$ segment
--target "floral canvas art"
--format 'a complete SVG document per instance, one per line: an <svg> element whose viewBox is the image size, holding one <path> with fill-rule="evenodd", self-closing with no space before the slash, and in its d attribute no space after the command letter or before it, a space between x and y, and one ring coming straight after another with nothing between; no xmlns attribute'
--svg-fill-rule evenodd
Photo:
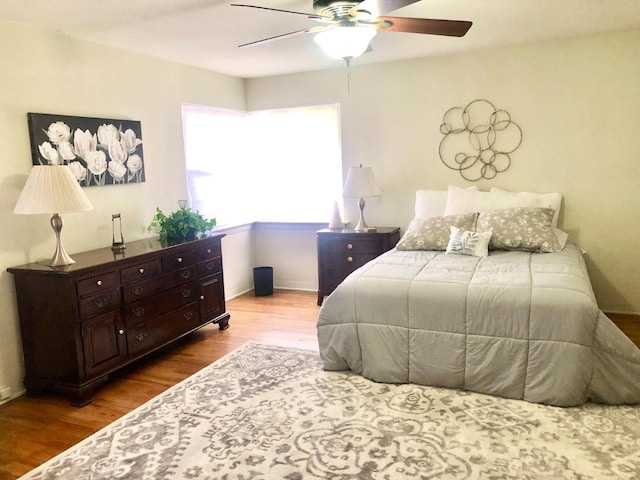
<svg viewBox="0 0 640 480"><path fill-rule="evenodd" d="M140 121L119 120L49 114L29 113L28 120L33 161L33 165L52 164L65 164L69 166L81 186L109 185L145 182L145 174L143 155L143 145Z"/></svg>

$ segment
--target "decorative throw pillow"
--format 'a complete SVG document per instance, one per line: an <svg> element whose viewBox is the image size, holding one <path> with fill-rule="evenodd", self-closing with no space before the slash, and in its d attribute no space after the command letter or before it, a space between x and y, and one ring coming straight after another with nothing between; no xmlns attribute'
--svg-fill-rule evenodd
<svg viewBox="0 0 640 480"><path fill-rule="evenodd" d="M396 246L397 250L446 250L449 241L450 233L450 227L454 226L462 229L471 231L475 230L475 226L478 214L474 212L459 215L424 218L417 218L411 221L406 232Z"/></svg>
<svg viewBox="0 0 640 480"><path fill-rule="evenodd" d="M561 247L551 227L554 214L553 208L513 208L509 209L501 209L490 212L479 213L476 230L480 232L493 232L489 246L493 249L536 251L549 253L559 251Z"/></svg>
<svg viewBox="0 0 640 480"><path fill-rule="evenodd" d="M474 256L479 257L483 257L488 255L488 246L492 236L492 232L478 232L468 231L452 226L451 233L446 252L448 254L454 254Z"/></svg>

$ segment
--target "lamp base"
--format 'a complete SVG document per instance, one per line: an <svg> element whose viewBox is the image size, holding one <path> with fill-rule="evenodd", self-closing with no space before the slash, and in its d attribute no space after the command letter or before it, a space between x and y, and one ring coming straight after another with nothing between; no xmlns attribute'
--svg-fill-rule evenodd
<svg viewBox="0 0 640 480"><path fill-rule="evenodd" d="M76 263L67 253L64 249L61 239L60 234L63 224L63 220L61 216L56 213L51 218L50 222L56 236L56 250L53 256L47 265L52 266L64 266Z"/></svg>
<svg viewBox="0 0 640 480"><path fill-rule="evenodd" d="M364 198L360 198L359 202L358 203L360 210L360 215L358 224L355 226L354 230L358 232L363 232L367 231L369 227L365 221L363 213L365 205L365 201Z"/></svg>

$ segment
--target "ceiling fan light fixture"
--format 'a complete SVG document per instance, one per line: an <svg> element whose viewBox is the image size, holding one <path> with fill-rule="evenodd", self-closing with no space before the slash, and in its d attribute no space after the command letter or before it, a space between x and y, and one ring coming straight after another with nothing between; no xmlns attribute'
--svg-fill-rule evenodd
<svg viewBox="0 0 640 480"><path fill-rule="evenodd" d="M371 40L376 34L376 29L368 26L351 25L349 26L339 26L325 30L315 35L314 41L319 44L325 53L330 57L338 59L347 58L354 58L363 54L367 49Z"/></svg>

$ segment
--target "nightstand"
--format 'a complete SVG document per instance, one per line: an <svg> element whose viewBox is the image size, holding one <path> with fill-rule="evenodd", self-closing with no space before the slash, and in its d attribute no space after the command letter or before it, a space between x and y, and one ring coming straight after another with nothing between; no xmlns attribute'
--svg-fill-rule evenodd
<svg viewBox="0 0 640 480"><path fill-rule="evenodd" d="M371 260L394 247L400 239L400 227L378 227L375 232L357 232L352 229L322 229L317 232L318 275L319 279L318 297L317 304L322 305L324 297L328 295L352 272Z"/></svg>

